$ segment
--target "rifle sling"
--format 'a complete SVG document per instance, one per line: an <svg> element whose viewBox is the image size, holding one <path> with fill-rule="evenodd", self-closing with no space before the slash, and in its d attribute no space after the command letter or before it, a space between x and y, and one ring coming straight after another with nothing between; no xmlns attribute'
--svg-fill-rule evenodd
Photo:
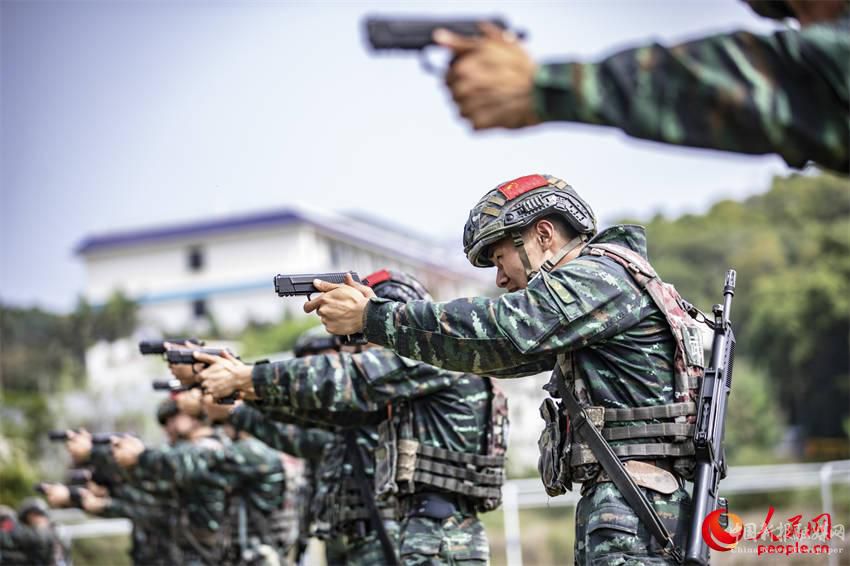
<svg viewBox="0 0 850 566"><path fill-rule="evenodd" d="M679 564L683 562L681 551L676 546L670 533L650 503L634 482L613 450L597 428L593 426L572 390L567 388L566 381L561 372L556 365L556 382L563 402L569 416L571 427L590 448L601 466L637 515L661 545L665 552Z"/></svg>
<svg viewBox="0 0 850 566"><path fill-rule="evenodd" d="M378 536L386 562L389 566L400 566L394 546L389 537L376 503L373 489L365 474L365 467L362 455L356 441L354 430L350 429L343 432L347 449L352 456L352 466L356 482L360 490L362 498L368 510L373 528Z"/></svg>

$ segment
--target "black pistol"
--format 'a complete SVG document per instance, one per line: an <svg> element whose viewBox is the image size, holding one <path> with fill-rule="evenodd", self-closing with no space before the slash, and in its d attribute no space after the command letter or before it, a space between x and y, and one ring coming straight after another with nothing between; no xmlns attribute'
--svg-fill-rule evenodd
<svg viewBox="0 0 850 566"><path fill-rule="evenodd" d="M499 17L444 18L367 16L364 21L365 30L368 42L372 49L377 51L386 50L411 50L420 51L429 46L436 45L433 40L433 34L436 29L445 29L459 35L470 37L476 37L481 35L479 24L487 22L503 30L508 30L509 26L505 20ZM525 36L524 32L515 31L516 35L521 38Z"/></svg>
<svg viewBox="0 0 850 566"><path fill-rule="evenodd" d="M148 340L140 341L138 345L140 353L143 355L150 355L163 354L166 352L165 343L184 344L187 342L200 346L204 346L204 341L197 338L170 338L172 339L154 340Z"/></svg>

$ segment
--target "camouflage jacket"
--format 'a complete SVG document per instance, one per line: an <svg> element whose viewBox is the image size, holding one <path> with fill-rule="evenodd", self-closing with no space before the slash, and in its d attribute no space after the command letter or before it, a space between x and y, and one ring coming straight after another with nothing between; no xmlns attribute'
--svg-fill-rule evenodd
<svg viewBox="0 0 850 566"><path fill-rule="evenodd" d="M247 438L232 442L225 441L221 444L206 439L193 443L185 442L157 449L147 449L140 455L138 463L133 472L139 481L168 481L173 485L192 524L213 531L218 530L225 518L228 495L239 494L251 507L267 513L280 508L283 503L285 475L280 454L256 439Z"/></svg>
<svg viewBox="0 0 850 566"><path fill-rule="evenodd" d="M259 407L243 404L236 408L230 416L230 422L238 430L247 432L274 449L308 461L313 465L320 459L326 447L334 443L336 437L335 433L322 429L310 427L303 427L296 424L279 422L267 416Z"/></svg>
<svg viewBox="0 0 850 566"><path fill-rule="evenodd" d="M587 384L589 396L594 405L617 408L673 403L673 362L675 342L664 316L646 292L640 291L621 265L609 258L591 255L585 250L575 259L549 273L542 272L530 281L527 289L505 294L498 298L466 298L440 303L417 301L404 305L373 298L367 308L365 333L368 340L427 363L455 370L507 377L527 375L554 368L558 353L572 352L576 372ZM646 257L645 230L639 226L614 226L600 233L589 243L612 243L628 247Z"/></svg>
<svg viewBox="0 0 850 566"><path fill-rule="evenodd" d="M563 120L619 127L632 136L661 142L753 154L777 153L791 166L801 168L809 161L845 174L850 170L850 13L839 20L765 36L742 32L721 34L670 47L653 44L623 51L594 64L570 62L541 65L535 78L535 99L538 115L544 120Z"/></svg>
<svg viewBox="0 0 850 566"><path fill-rule="evenodd" d="M459 452L480 454L489 422L487 385L481 377L471 374L458 374L404 358L386 348L371 348L360 354L343 353L295 358L255 366L253 373L254 390L267 406L284 405L299 411L310 411L327 419L329 424L343 425L357 421L356 415L378 413L380 419L385 418L387 404L407 400L412 407L414 436L420 443Z"/></svg>
<svg viewBox="0 0 850 566"><path fill-rule="evenodd" d="M54 557L55 535L51 529L38 529L22 524L16 524L9 530L0 529L0 564L12 566L38 564L48 565L55 564Z"/></svg>

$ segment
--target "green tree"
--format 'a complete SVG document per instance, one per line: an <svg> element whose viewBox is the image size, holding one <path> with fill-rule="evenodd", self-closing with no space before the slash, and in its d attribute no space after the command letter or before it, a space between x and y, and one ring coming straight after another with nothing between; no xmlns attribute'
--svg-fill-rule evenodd
<svg viewBox="0 0 850 566"><path fill-rule="evenodd" d="M686 298L706 310L719 301L723 272L732 266L738 271L738 286L732 316L738 338L737 356L765 370L783 412L809 438L833 438L835 448L821 457L844 457L850 448L842 422L850 416L850 255L850 180L825 174L775 178L769 191L740 202L728 200L715 203L705 215L684 215L672 221L658 215L647 224L650 257L663 278L674 283Z"/></svg>

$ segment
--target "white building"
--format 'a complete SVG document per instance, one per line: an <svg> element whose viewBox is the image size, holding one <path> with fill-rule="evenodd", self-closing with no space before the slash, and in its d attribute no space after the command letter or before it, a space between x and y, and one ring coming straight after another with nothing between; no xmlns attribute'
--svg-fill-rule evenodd
<svg viewBox="0 0 850 566"><path fill-rule="evenodd" d="M436 297L445 299L481 293L491 287L493 275L470 267L458 246L453 251L373 219L293 207L281 210L130 231L94 235L84 239L75 250L85 263L87 273L86 298L95 305L105 302L116 289L139 303L143 325L168 333L196 328L210 314L222 330L238 331L249 321L265 322L276 321L287 311L292 314L300 313L304 299L276 297L272 281L276 273L304 273L354 270L363 276L382 268L395 268L410 272L420 278Z"/></svg>

